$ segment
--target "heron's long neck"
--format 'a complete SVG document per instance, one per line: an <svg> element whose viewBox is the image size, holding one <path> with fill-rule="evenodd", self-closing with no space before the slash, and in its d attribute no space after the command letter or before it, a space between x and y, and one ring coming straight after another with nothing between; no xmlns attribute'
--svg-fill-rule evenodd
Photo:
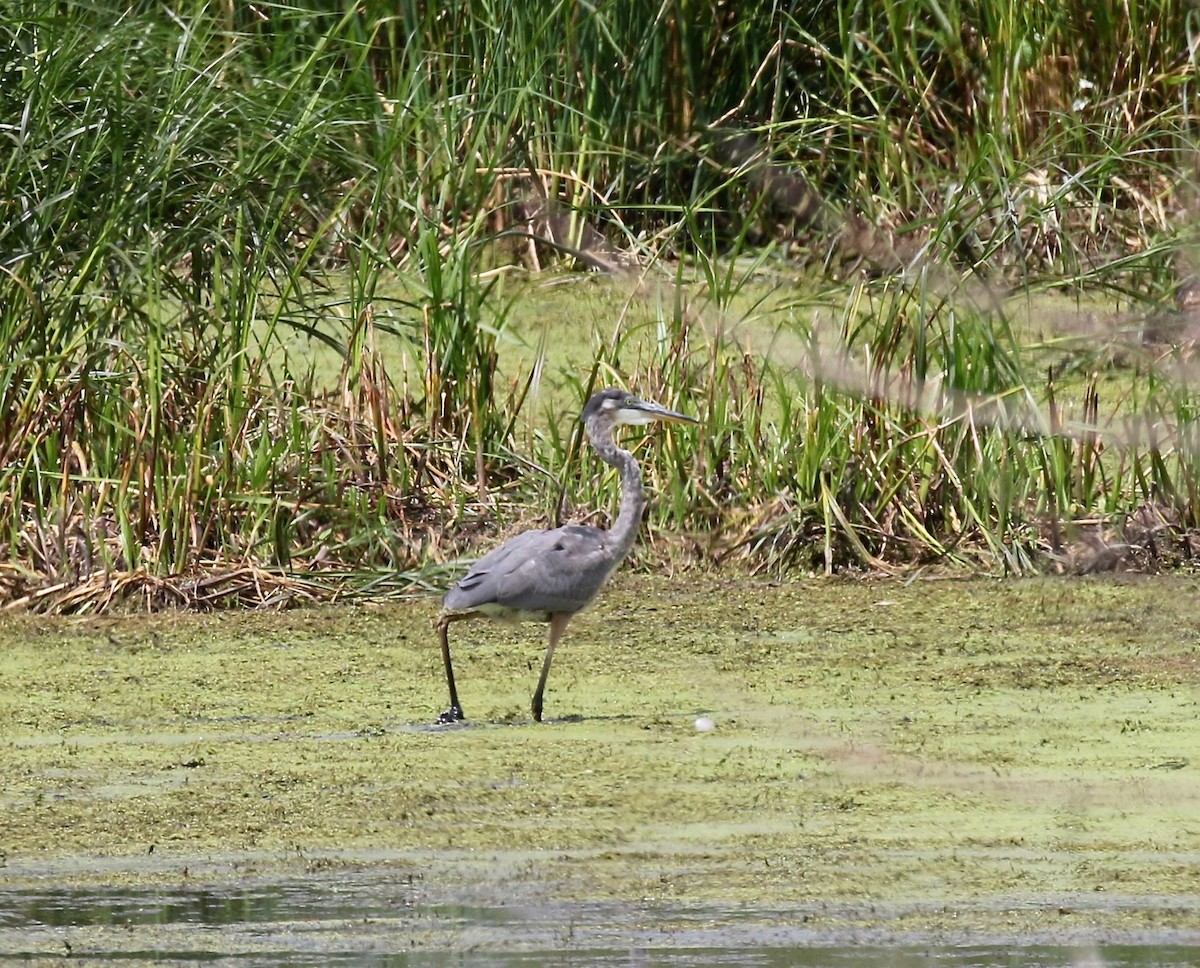
<svg viewBox="0 0 1200 968"><path fill-rule="evenodd" d="M609 533L614 546L617 562L626 555L635 542L640 526L642 516L647 503L643 487L640 469L634 456L629 452L618 447L608 434L600 434L590 440L600 458L619 471L622 489L619 513Z"/></svg>

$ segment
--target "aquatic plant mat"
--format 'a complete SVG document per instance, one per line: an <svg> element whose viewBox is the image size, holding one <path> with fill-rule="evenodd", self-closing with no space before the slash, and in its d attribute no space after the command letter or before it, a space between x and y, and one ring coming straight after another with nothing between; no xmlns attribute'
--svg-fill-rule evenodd
<svg viewBox="0 0 1200 968"><path fill-rule="evenodd" d="M871 943L1200 943L1200 655L1200 580L1188 576L900 582L649 577L627 572L570 630L549 682L545 724L532 724L527 707L543 643L541 628L464 624L456 667L469 726L430 727L446 700L433 629L435 600L302 608L283 613L162 613L134 618L5 617L0 628L0 857L0 952L85 957L91 952L188 950L180 933L145 925L155 904L232 904L227 920L253 921L261 904L315 947L337 934L339 950L587 947L612 943L680 947ZM75 900L94 914L51 917ZM211 931L204 951L224 950Z"/></svg>

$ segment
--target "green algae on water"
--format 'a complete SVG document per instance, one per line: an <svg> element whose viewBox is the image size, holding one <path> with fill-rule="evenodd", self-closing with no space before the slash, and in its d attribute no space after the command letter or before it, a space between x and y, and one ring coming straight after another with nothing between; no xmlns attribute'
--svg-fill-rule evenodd
<svg viewBox="0 0 1200 968"><path fill-rule="evenodd" d="M446 702L430 601L292 611L90 619L7 618L0 628L0 747L5 762L0 831L9 882L114 875L137 883L299 869L420 863L504 893L516 884L552 884L560 900L653 898L702 903L954 904L986 923L1035 912L1046 899L1107 894L1125 899L1200 896L1200 719L1198 715L1200 584L1192 578L927 582L807 581L779 584L710 578L666 579L625 573L569 631L549 681L545 725L531 723L526 709L544 644L544 628L470 623L458 647L459 686L471 725L440 730L429 725ZM1148 917L1145 906L1122 902L1109 918ZM702 714L716 723L712 732L696 731Z"/></svg>

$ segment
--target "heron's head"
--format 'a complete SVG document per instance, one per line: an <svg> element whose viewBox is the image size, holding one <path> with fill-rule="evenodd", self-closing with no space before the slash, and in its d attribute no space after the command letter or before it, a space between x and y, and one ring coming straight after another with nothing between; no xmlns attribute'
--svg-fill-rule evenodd
<svg viewBox="0 0 1200 968"><path fill-rule="evenodd" d="M655 421L697 423L696 419L652 402L645 401L619 388L606 388L596 393L590 398L581 415L581 420L590 427L599 424L605 424L611 427L622 425L644 425Z"/></svg>

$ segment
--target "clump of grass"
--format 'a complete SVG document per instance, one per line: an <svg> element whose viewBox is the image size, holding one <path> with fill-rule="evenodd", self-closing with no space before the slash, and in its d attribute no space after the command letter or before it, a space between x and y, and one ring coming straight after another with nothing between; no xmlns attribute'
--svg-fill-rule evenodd
<svg viewBox="0 0 1200 968"><path fill-rule="evenodd" d="M339 251L366 195L385 189L345 177L352 171L390 172L381 155L397 146L386 133L364 148L357 140L369 124L387 119L370 79L369 47L352 45L353 14L282 65L247 32L233 32L199 6L178 18L119 17L100 24L103 6L69 5L62 18L32 17L13 28L22 55L6 97L20 102L16 149L3 177L9 217L1 231L0 315L4 469L0 531L9 557L46 582L64 584L116 572L177 575L218 564L292 571L317 565L393 567L410 560L425 536L410 537L443 481L459 474L452 448L441 445L437 417L421 427L397 419L412 402L400 399L367 350L372 332L421 333L420 311L435 333L447 334L449 319L465 321L486 298L467 271L430 287L398 313L375 293L386 263L379 252L395 225L377 208L355 229L349 298L323 289L315 267ZM347 360L335 390L324 388L312 372L278 369L274 344L288 330L317 337ZM490 391L459 379L462 390L439 414L491 407ZM433 273L443 271L435 228L417 235ZM465 370L487 360L477 352L449 365ZM433 339L453 347L453 334Z"/></svg>
<svg viewBox="0 0 1200 968"><path fill-rule="evenodd" d="M657 501L650 529L686 534L693 557L770 568L997 562L1016 572L1067 559L1072 529L1154 518L1186 533L1199 516L1189 426L1195 406L1188 385L1157 368L1122 408L1146 414L1144 433L1103 425L1099 388L1088 388L1081 432L996 310L971 310L967 290L1041 284L1098 287L1161 305L1182 287L1178 222L1191 174L1189 14L1177 5L965 3L735 7L664 4L649 18L626 6L549 3L536 10L484 2L453 9L369 1L337 12L290 6L220 7L187 1L161 17L95 0L43 6L20 0L1 13L3 134L12 149L0 171L0 531L10 598L99 581L105 598L218 569L291 579L316 573L340 582L352 569L408 569L454 556L477 524L531 498L512 448L537 372L500 375L497 358L514 292L502 275L514 242L529 265L565 267L599 238L646 274L628 284L640 293L665 293L651 339L626 328L597 350L592 374L556 374L561 409L577 409L596 380L617 381L705 416L702 433L655 436L645 446ZM801 302L754 296L763 273L795 275L773 245L785 238L806 248L805 261L843 280L822 301L838 311L838 326L813 329ZM809 348L796 359L766 359L740 349L726 325L743 311L768 316ZM556 429L537 440L532 460L562 479L577 469L578 437ZM604 506L607 478L585 462L579 501ZM294 349L300 337L337 356L336 373L322 372ZM388 371L381 345L401 347L413 370Z"/></svg>

